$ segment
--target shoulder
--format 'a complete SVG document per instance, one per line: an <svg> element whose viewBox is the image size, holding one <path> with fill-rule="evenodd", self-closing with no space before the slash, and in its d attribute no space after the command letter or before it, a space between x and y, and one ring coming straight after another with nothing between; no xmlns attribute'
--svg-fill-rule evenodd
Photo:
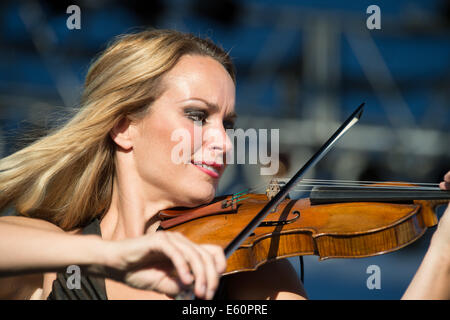
<svg viewBox="0 0 450 320"><path fill-rule="evenodd" d="M21 216L0 216L0 222L10 223L13 224L25 227L29 227L48 231L52 231L64 233L75 234L81 233L81 229L76 229L72 231L66 231L54 224L48 221L42 219L32 218Z"/></svg>
<svg viewBox="0 0 450 320"><path fill-rule="evenodd" d="M34 274L29 274L0 278L0 295L2 299L18 300L37 299L45 299L49 292L48 288L51 287L52 280L56 279L56 274L32 273ZM2 216L0 219L0 223L13 224L18 226L56 232L76 234L80 232L80 230L76 230L67 232L58 226L50 222L40 219L24 217L25 216Z"/></svg>
<svg viewBox="0 0 450 320"><path fill-rule="evenodd" d="M64 232L64 230L52 223L41 219L32 218L21 216L2 216L4 217L0 217L0 222L10 223L26 227L32 227L45 230L51 231L55 231Z"/></svg>
<svg viewBox="0 0 450 320"><path fill-rule="evenodd" d="M277 299L285 300L294 299L306 299L307 297L302 283L298 277L295 270L287 259L283 259L261 265L256 271L243 272L226 276L227 298L232 299L258 300Z"/></svg>

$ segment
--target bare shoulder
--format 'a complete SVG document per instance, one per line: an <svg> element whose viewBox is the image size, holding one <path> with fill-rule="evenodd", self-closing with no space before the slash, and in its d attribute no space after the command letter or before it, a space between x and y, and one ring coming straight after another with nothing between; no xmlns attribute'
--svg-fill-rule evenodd
<svg viewBox="0 0 450 320"><path fill-rule="evenodd" d="M21 216L2 216L4 217L0 217L0 222L10 223L26 227L32 227L44 230L61 232L65 232L65 231L56 225L50 222L40 219L32 218Z"/></svg>
<svg viewBox="0 0 450 320"><path fill-rule="evenodd" d="M42 219L32 218L21 216L0 216L0 222L12 223L21 226L28 227L32 227L43 230L52 231L71 234L81 234L83 229L79 228L70 231L66 231L54 224L48 221Z"/></svg>
<svg viewBox="0 0 450 320"><path fill-rule="evenodd" d="M283 259L261 265L256 271L244 272L232 275L225 276L227 291L227 295L229 299L263 300L272 299L286 300L295 299L308 299L302 283L298 277L295 270L287 259Z"/></svg>
<svg viewBox="0 0 450 320"><path fill-rule="evenodd" d="M56 277L56 273L50 273L46 274L40 273L35 273L31 274L22 275L7 277L0 277L0 298L10 300L46 299L50 291L52 282ZM34 228L47 231L75 234L80 233L80 228L73 231L67 232L58 226L50 222L40 219L31 218L20 216L2 216L0 220L1 223L13 224L19 226Z"/></svg>

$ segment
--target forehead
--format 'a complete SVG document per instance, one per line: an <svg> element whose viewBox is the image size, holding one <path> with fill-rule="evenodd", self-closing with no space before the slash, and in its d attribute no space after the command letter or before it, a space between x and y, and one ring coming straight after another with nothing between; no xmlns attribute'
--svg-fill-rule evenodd
<svg viewBox="0 0 450 320"><path fill-rule="evenodd" d="M211 103L227 109L234 108L235 98L235 86L231 77L224 67L217 61L210 57L195 55L184 55L178 62L164 77L165 91L166 98L174 99L178 101L196 98L204 99Z"/></svg>

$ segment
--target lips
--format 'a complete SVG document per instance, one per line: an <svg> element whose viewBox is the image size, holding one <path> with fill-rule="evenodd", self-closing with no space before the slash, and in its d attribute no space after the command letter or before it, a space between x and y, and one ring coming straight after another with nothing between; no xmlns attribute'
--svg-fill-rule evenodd
<svg viewBox="0 0 450 320"><path fill-rule="evenodd" d="M201 162L191 162L193 165L203 172L214 178L219 178L223 167L223 165L214 162L210 162L205 161Z"/></svg>

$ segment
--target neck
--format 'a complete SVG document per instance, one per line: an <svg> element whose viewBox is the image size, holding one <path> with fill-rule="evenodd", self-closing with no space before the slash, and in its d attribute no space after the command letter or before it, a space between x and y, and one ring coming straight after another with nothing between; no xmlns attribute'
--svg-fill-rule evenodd
<svg viewBox="0 0 450 320"><path fill-rule="evenodd" d="M172 204L158 196L158 190L151 190L144 188L129 174L126 176L121 176L119 172L114 179L111 204L100 224L103 239L108 240L119 240L138 237L150 233L156 232L160 222L158 215L159 211L172 207Z"/></svg>

